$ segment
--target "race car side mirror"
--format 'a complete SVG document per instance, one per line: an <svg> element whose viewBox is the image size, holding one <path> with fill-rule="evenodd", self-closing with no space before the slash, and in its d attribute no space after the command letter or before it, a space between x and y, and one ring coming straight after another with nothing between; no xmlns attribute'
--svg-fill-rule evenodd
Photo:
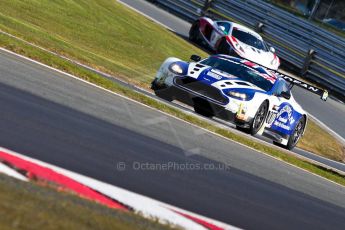
<svg viewBox="0 0 345 230"><path fill-rule="evenodd" d="M323 93L323 96L322 94L321 98L323 101L327 101L328 96L328 92L326 89Z"/></svg>
<svg viewBox="0 0 345 230"><path fill-rule="evenodd" d="M195 54L191 55L190 59L193 61L197 62L201 60L201 57L197 55L193 55Z"/></svg>
<svg viewBox="0 0 345 230"><path fill-rule="evenodd" d="M270 47L269 49L272 53L276 53L274 52L276 51L274 47Z"/></svg>
<svg viewBox="0 0 345 230"><path fill-rule="evenodd" d="M290 99L291 95L289 92L284 91L280 93L279 97L282 97L286 99Z"/></svg>

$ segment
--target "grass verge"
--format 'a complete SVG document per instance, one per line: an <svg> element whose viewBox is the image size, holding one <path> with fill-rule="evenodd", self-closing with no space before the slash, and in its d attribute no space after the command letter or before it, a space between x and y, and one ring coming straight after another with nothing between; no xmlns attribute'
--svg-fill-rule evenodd
<svg viewBox="0 0 345 230"><path fill-rule="evenodd" d="M304 136L298 144L298 147L317 154L321 156L341 162L345 162L345 146L341 145L332 135L328 133L317 124L313 120L309 119L307 128Z"/></svg>
<svg viewBox="0 0 345 230"><path fill-rule="evenodd" d="M157 221L149 220L130 212L125 212L112 209L88 200L83 199L77 196L67 192L58 192L52 187L39 185L29 182L23 182L7 176L0 174L0 206L1 214L0 229L45 229L49 230L58 229L124 229L172 229L171 226L159 224Z"/></svg>
<svg viewBox="0 0 345 230"><path fill-rule="evenodd" d="M108 73L119 76L127 81L146 88L154 75L160 63L168 56L176 56L186 60L192 52L206 57L206 54L172 33L151 22L143 16L129 10L116 2L108 0L87 1L81 0L77 3L71 0L67 1L33 1L5 0L0 2L0 7L4 9L0 15L0 29L15 35L33 43ZM272 148L226 130L217 128L204 121L193 116L187 115L178 110L120 86L102 77L46 52L0 33L0 46L1 46L67 72L93 83L136 100L212 131L293 164L333 180L344 183L343 178L323 170L309 163L287 154L283 151ZM342 148L341 144L336 141L328 143L323 141L316 143L314 137L307 132L304 139L311 151L324 155L327 151L335 151ZM314 125L318 132L318 140L324 140L325 131ZM322 143L323 147L317 147L320 143ZM336 144L340 148L334 148ZM337 154L343 155L343 151Z"/></svg>

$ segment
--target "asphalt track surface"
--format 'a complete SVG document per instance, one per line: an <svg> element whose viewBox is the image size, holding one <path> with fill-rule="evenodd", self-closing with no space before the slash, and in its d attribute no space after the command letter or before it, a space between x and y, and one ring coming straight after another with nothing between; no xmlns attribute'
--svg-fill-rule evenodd
<svg viewBox="0 0 345 230"><path fill-rule="evenodd" d="M250 229L338 229L345 225L345 188L274 159L238 144L209 133L203 130L144 106L59 73L0 50L0 145L29 156L76 172L159 200L239 227ZM158 170L163 165L170 164L170 168ZM160 164L155 169L147 164ZM204 170L195 169L199 167L209 167ZM138 170L139 164L144 165Z"/></svg>
<svg viewBox="0 0 345 230"><path fill-rule="evenodd" d="M302 107L320 121L322 122L340 136L342 142L344 143L345 135L345 105L342 103L329 98L326 102L322 101L318 96L308 92L298 87L293 87L293 93L295 98L302 106ZM178 35L186 39L188 38L188 32L190 27L190 23L183 20L144 0L120 0L119 2L125 3L128 6L151 18L156 22L166 27ZM345 172L345 164L328 159L298 148L294 148L293 152L321 163ZM273 142L266 138L258 137L258 138L271 143ZM179 107L182 109L188 111L188 109Z"/></svg>
<svg viewBox="0 0 345 230"><path fill-rule="evenodd" d="M295 87L293 92L296 99L302 106L303 108L325 124L330 128L337 133L342 137L345 138L345 105L337 101L330 99L328 99L326 103L319 99L319 97L300 88ZM184 38L188 38L188 32L191 24L169 13L146 1L142 0L121 0L119 1L125 3L128 5L150 17L154 19L158 22L164 25L173 31L177 34Z"/></svg>

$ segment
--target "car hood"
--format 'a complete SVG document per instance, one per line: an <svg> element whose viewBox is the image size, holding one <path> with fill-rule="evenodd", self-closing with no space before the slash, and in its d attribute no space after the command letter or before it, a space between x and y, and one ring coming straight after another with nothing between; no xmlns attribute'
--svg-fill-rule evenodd
<svg viewBox="0 0 345 230"><path fill-rule="evenodd" d="M279 58L275 54L269 51L268 52L261 50L257 49L242 42L237 40L238 44L239 43L243 50L242 50L235 48L236 53L243 58L263 66L268 68L271 69L277 70L279 66L279 62L274 64L272 64L273 59L275 58Z"/></svg>
<svg viewBox="0 0 345 230"><path fill-rule="evenodd" d="M219 89L225 92L230 90L239 88L244 89L250 89L259 92L265 93L264 90L249 82L223 71L207 66L194 63L190 63L188 70L188 76L192 77L205 84L210 85Z"/></svg>

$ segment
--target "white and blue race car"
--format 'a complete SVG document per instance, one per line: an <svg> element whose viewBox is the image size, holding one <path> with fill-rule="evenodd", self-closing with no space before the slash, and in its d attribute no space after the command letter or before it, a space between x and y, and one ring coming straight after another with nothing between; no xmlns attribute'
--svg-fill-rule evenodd
<svg viewBox="0 0 345 230"><path fill-rule="evenodd" d="M185 62L175 58L168 58L161 66L155 78L152 83L152 88L157 96L161 97L169 101L178 100L193 106L195 111L200 114L209 117L216 116L234 122L237 128L248 132L253 135L258 134L268 136L277 144L288 149L294 148L303 134L307 123L307 114L295 100L291 93L292 85L298 85L310 91L322 96L323 101L327 99L327 92L293 78L274 71L268 70L263 67L243 59L224 55L214 55L202 60L199 56L191 55L192 62Z"/></svg>

